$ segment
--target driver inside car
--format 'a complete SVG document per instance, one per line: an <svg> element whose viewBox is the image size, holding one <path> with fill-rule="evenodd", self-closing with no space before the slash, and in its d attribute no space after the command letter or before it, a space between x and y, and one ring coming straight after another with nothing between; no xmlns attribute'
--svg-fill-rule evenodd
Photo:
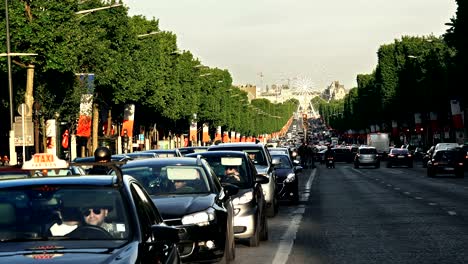
<svg viewBox="0 0 468 264"><path fill-rule="evenodd" d="M97 226L105 230L114 236L115 231L113 225L114 224L108 223L105 221L109 213L109 209L100 207L95 207L93 208L84 208L81 210L84 220L85 224L90 225Z"/></svg>

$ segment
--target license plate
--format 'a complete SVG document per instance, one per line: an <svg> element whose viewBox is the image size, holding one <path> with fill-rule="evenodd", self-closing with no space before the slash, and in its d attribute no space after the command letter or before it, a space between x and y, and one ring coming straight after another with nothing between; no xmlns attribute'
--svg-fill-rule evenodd
<svg viewBox="0 0 468 264"><path fill-rule="evenodd" d="M445 171L452 171L455 169L453 168L444 168Z"/></svg>
<svg viewBox="0 0 468 264"><path fill-rule="evenodd" d="M403 158L405 157L403 156L398 156L398 158L402 159Z"/></svg>

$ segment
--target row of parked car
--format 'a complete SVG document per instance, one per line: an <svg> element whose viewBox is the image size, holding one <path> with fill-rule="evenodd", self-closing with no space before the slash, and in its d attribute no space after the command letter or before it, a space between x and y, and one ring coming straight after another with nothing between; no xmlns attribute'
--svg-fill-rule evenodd
<svg viewBox="0 0 468 264"><path fill-rule="evenodd" d="M122 263L132 263L136 258L146 263L152 262L165 263L192 262L231 262L235 257L235 242L240 239L253 247L258 246L260 241L268 239L268 218L278 214L279 200L286 199L297 203L299 199L297 184L301 166L295 166L287 154L272 152L262 144L248 143L218 144L209 147L139 152L109 156L111 162L101 163L99 156L77 159L67 168L40 169L35 165L25 179L9 179L0 182L0 239L2 246L0 252L12 252L32 248L25 255L38 258L63 258L72 263L92 259L91 263L100 263L100 259L120 258ZM39 254L35 247L46 248ZM49 161L54 158L34 158ZM90 258L99 253L102 258ZM71 175L85 172L90 175Z"/></svg>

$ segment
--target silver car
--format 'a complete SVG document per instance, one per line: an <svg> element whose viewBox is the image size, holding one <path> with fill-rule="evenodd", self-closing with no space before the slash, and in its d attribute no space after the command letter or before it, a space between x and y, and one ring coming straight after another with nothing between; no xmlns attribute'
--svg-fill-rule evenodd
<svg viewBox="0 0 468 264"><path fill-rule="evenodd" d="M230 150L246 152L249 156L256 168L258 173L266 176L269 178L269 182L262 185L267 206L267 216L271 217L276 215L278 211L279 206L277 198L276 171L275 173L274 167L275 165L268 150L263 144L259 143L222 143L224 144L214 145L209 147L208 151Z"/></svg>
<svg viewBox="0 0 468 264"><path fill-rule="evenodd" d="M379 168L380 166L380 158L375 147L366 146L363 146L359 147L354 159L354 166L355 168L359 168L361 166L374 166L375 168Z"/></svg>

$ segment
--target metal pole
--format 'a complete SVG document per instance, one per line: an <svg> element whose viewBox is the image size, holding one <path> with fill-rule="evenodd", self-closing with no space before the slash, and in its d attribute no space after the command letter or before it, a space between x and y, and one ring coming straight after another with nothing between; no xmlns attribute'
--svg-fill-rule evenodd
<svg viewBox="0 0 468 264"><path fill-rule="evenodd" d="M6 37L7 55L8 75L9 96L10 112L10 130L13 130L13 101L12 76L11 63L11 59L10 52L11 54L10 43L9 20L8 9L8 0L5 0L5 9Z"/></svg>

